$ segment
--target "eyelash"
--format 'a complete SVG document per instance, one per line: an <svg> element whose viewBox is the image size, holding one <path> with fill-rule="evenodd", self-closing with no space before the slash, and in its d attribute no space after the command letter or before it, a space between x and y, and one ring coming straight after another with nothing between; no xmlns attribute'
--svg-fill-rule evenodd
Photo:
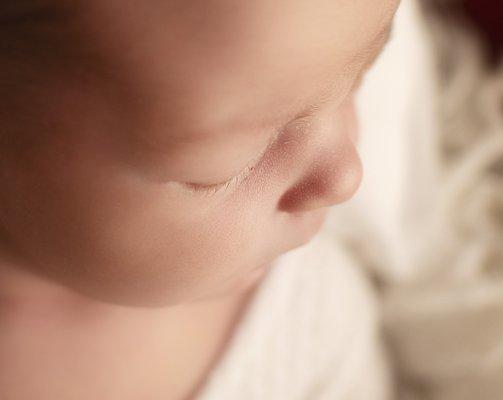
<svg viewBox="0 0 503 400"><path fill-rule="evenodd" d="M215 195L223 189L225 191L229 190L231 187L235 187L242 183L251 173L255 169L255 165L249 165L244 168L241 172L227 180L227 181L215 184L207 185L188 183L189 188L194 191L208 196Z"/></svg>
<svg viewBox="0 0 503 400"><path fill-rule="evenodd" d="M265 149L236 175L224 182L209 185L205 185L190 183L185 184L193 191L209 196L214 195L223 190L226 191L231 188L235 188L238 186L248 178L263 158L275 141L281 132L280 130L275 136L274 134Z"/></svg>

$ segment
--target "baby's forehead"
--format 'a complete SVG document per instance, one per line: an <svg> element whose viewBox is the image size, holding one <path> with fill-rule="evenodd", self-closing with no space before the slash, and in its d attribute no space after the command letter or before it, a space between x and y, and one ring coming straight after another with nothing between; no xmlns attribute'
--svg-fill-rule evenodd
<svg viewBox="0 0 503 400"><path fill-rule="evenodd" d="M347 64L388 25L396 0L385 0L377 6L373 0L346 1L340 0L255 0L246 2L225 0L3 0L0 5L0 14L4 20L10 15L11 21L29 22L42 33L64 38L73 45L86 47L79 62L86 63L89 54L98 55L91 61L107 64L100 70L108 70L120 81L124 92L129 93L158 117L158 125L172 124L199 132L230 130L253 130L286 122L329 94L343 96L351 76L346 79Z"/></svg>
<svg viewBox="0 0 503 400"><path fill-rule="evenodd" d="M118 58L128 57L122 65L135 65L134 71L144 73L145 86L154 87L164 84L177 96L180 102L176 115L182 115L189 109L188 119L198 112L212 115L214 120L210 125L218 126L221 120L232 121L237 111L246 110L251 118L255 114L266 116L278 108L278 103L296 108L324 90L330 84L337 85L337 79L346 63L380 32L388 23L394 9L382 4L378 8L372 0L362 0L351 2L335 0L308 0L292 2L288 0L255 0L251 2L219 1L173 1L93 0L94 19L100 20L96 28L103 42L111 45L110 55L116 50Z"/></svg>

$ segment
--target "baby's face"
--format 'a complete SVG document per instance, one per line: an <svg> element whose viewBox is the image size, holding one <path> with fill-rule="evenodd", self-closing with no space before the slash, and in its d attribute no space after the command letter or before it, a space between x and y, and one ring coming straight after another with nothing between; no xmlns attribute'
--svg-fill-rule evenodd
<svg viewBox="0 0 503 400"><path fill-rule="evenodd" d="M230 293L282 253L307 242L321 225L327 207L350 198L360 182L361 167L354 145L356 125L353 94L357 84L386 41L398 0L264 0L242 1L220 0L4 0L0 6L0 81L7 94L0 99L0 170L2 186L0 193L0 226L4 249L22 258L28 269L97 299L131 305L168 305Z"/></svg>

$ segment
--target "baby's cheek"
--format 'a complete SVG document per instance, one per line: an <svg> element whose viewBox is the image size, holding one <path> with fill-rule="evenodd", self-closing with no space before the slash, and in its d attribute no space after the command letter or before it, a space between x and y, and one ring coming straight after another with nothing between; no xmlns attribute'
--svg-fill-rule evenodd
<svg viewBox="0 0 503 400"><path fill-rule="evenodd" d="M85 141L71 141L63 135L56 140L12 156L8 163L4 158L1 171L10 177L2 198L2 223L18 250L36 272L93 298L122 304L153 305L173 304L212 294L233 286L258 264L267 259L268 254L258 242L259 233L267 237L256 203L234 200L227 203L184 192L172 186L153 183L134 171L117 164L105 146L95 146Z"/></svg>
<svg viewBox="0 0 503 400"><path fill-rule="evenodd" d="M177 262L183 267L178 270L194 282L207 282L206 290L216 289L229 280L241 277L260 263L267 252L260 244L258 240L259 234L267 235L267 228L263 222L257 204L244 204L234 203L230 206L220 203L201 212L202 205L191 207L186 205L179 204L174 213L164 221L166 228L165 238L169 238L174 246L167 249L167 253L181 255Z"/></svg>
<svg viewBox="0 0 503 400"><path fill-rule="evenodd" d="M90 241L79 241L83 245L80 258L76 260L81 277L80 283L87 281L91 288L97 283L102 286L96 296L104 295L122 302L157 304L182 302L202 296L210 296L214 293L231 286L248 274L256 265L264 261L265 251L256 243L261 224L257 217L253 221L243 218L237 206L233 210L210 206L203 201L179 196L156 185L124 185L123 181L120 185L111 185L108 192L94 188L88 202L96 206L95 210L89 209L85 219L87 223L80 224L82 238L89 237ZM78 238L73 237L72 243L77 242Z"/></svg>

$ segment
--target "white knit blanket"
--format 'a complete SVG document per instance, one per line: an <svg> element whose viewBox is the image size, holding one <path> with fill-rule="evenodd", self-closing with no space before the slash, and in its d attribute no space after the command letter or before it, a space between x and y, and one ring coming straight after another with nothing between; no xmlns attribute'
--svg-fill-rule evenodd
<svg viewBox="0 0 503 400"><path fill-rule="evenodd" d="M388 400L390 387L387 365L380 342L375 299L365 276L354 262L334 241L319 237L307 246L282 256L266 277L238 328L226 353L215 368L198 400Z"/></svg>

